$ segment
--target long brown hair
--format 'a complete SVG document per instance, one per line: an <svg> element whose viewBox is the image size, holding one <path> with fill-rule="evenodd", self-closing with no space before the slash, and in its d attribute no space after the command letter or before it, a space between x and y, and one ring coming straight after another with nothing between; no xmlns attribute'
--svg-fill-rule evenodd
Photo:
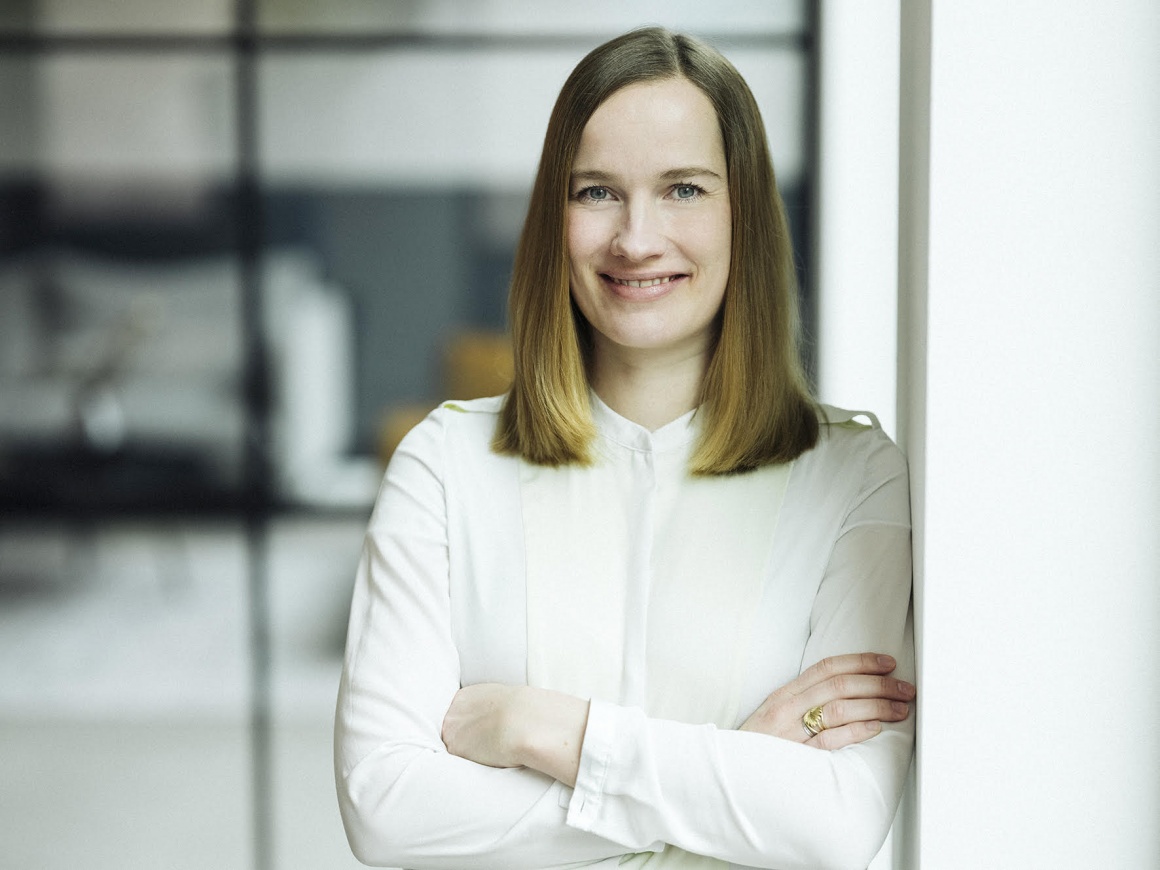
<svg viewBox="0 0 1160 870"><path fill-rule="evenodd" d="M759 109L744 79L720 53L696 39L658 27L629 32L594 49L578 64L565 83L552 112L521 238L516 252L509 302L515 365L513 383L502 408L492 448L542 465L587 464L595 431L588 399L586 322L571 300L566 239L566 209L572 167L584 127L597 108L616 91L638 82L684 76L706 94L716 111L724 142L732 216L731 266L720 317L720 330L701 390L702 434L689 470L700 475L726 474L793 459L816 444L820 424L800 360L796 277L789 226L776 183Z"/></svg>

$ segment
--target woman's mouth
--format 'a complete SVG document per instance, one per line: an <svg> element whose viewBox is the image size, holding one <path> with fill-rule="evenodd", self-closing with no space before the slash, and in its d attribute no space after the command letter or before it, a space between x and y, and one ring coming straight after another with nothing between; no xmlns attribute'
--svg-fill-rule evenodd
<svg viewBox="0 0 1160 870"><path fill-rule="evenodd" d="M619 277L604 273L601 276L612 293L624 300L632 302L647 302L665 295L673 289L680 281L688 276L681 273L677 273L659 276L636 278Z"/></svg>
<svg viewBox="0 0 1160 870"><path fill-rule="evenodd" d="M611 276L607 276L614 282L619 285L639 288L647 288L669 283L680 275L669 275L667 276L649 279L624 279Z"/></svg>

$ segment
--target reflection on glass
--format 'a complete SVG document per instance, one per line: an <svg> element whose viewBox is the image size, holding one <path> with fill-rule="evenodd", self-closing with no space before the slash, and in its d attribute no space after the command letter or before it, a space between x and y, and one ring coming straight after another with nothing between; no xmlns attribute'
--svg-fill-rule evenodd
<svg viewBox="0 0 1160 870"><path fill-rule="evenodd" d="M360 554L366 516L359 514L344 517L286 518L275 521L270 534L270 600L273 788L273 826L279 870L361 867L346 845L334 793L331 745L334 709L355 567Z"/></svg>
<svg viewBox="0 0 1160 870"><path fill-rule="evenodd" d="M22 34L32 32L35 26L35 8L33 0L11 0L0 5L0 34Z"/></svg>
<svg viewBox="0 0 1160 870"><path fill-rule="evenodd" d="M84 54L50 55L39 59L37 68L38 126L41 132L43 171L51 181L78 177L125 183L145 181L220 183L229 181L234 163L233 91L232 62L226 55L173 55L138 53L128 55Z"/></svg>
<svg viewBox="0 0 1160 870"><path fill-rule="evenodd" d="M213 510L236 497L243 417L236 224L230 196L233 155L231 62L224 56L32 50L5 56L0 65L0 529L0 835L5 866L115 868L139 866L244 868L251 866L250 651L245 540L240 524ZM38 4L37 26L73 26L84 4ZM95 4L115 17L128 6L145 20L143 4Z"/></svg>
<svg viewBox="0 0 1160 870"><path fill-rule="evenodd" d="M689 0L628 4L614 0L594 0L582 4L555 0L511 0L483 3L473 0L332 0L324 3L313 0L258 0L259 24L266 32L291 33L297 32L368 33L453 36L476 35L538 35L613 34L645 24L661 23L671 28L701 33L799 32L806 26L805 0L770 0L756 4L750 0L722 0L711 4Z"/></svg>
<svg viewBox="0 0 1160 870"><path fill-rule="evenodd" d="M191 3L159 2L155 0L118 0L114 2L93 2L89 0L5 0L0 5L0 32L33 33L52 36L175 34L186 35L222 34L233 25L235 0L199 0Z"/></svg>
<svg viewBox="0 0 1160 870"><path fill-rule="evenodd" d="M261 230L259 317L269 355L268 406L275 501L269 537L268 611L256 615L271 634L272 796L251 788L250 714L262 697L251 682L249 543L237 513L248 399L242 280L235 46L221 39L162 41L89 50L86 38L219 35L232 30L235 2L16 0L0 4L0 33L68 38L53 46L32 42L0 58L0 771L0 803L20 838L0 838L14 867L249 867L266 846L279 867L355 866L338 824L329 759L330 727L354 564L382 466L407 423L440 399L503 390L506 284L552 100L576 59L605 36L653 19L714 38L748 78L763 109L786 199L800 211L807 172L804 124L808 43L803 2L629 4L454 0L257 0L261 29L256 112ZM255 847L254 806L270 808L274 842ZM67 837L47 828L65 792L75 801ZM111 838L118 816L136 819L132 833Z"/></svg>
<svg viewBox="0 0 1160 870"><path fill-rule="evenodd" d="M9 461L0 470L5 502L62 506L169 505L201 501L238 484L244 414L241 396L242 344L238 275L228 193L233 162L229 66L225 58L81 55L29 56L7 70L23 73L28 96L17 106L27 131L23 139L7 143L4 165L12 168L0 193L5 234L0 270L0 440Z"/></svg>
<svg viewBox="0 0 1160 870"><path fill-rule="evenodd" d="M58 517L0 523L0 756L5 866L59 870L79 866L104 870L141 866L246 868L250 858L247 635L244 546L239 530L228 525L148 520L81 520Z"/></svg>

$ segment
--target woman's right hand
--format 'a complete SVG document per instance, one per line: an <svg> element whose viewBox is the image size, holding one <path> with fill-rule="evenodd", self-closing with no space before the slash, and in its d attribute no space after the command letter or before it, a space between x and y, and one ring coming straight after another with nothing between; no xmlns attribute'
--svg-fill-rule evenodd
<svg viewBox="0 0 1160 870"><path fill-rule="evenodd" d="M791 682L773 692L741 726L739 730L758 732L791 740L821 749L832 750L867 740L881 731L881 723L901 721L907 718L916 690L913 684L889 676L896 668L896 661L890 656L863 652L826 658L809 668ZM805 728L802 717L814 706L820 706L825 729L812 737Z"/></svg>

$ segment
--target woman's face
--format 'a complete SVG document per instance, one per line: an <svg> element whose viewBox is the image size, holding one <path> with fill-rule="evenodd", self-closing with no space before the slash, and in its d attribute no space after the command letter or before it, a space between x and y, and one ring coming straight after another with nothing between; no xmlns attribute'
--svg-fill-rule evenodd
<svg viewBox="0 0 1160 870"><path fill-rule="evenodd" d="M729 274L731 247L731 214L724 146L715 112L706 95L685 78L672 78L629 85L616 92L596 109L583 131L572 172L567 213L567 237L572 298L592 327L597 356L615 349L686 355L707 354Z"/></svg>

